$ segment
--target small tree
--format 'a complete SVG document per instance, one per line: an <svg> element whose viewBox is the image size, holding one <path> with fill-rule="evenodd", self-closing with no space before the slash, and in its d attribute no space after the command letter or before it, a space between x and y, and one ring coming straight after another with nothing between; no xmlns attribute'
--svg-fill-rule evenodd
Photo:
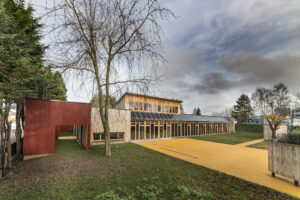
<svg viewBox="0 0 300 200"><path fill-rule="evenodd" d="M282 123L290 113L290 99L288 95L288 91L289 92L287 88L283 83L279 83L274 86L273 89L259 88L257 88L255 92L253 94L252 98L255 104L256 109L261 112L267 122L268 125L272 132L272 140L274 141L276 138L276 132L279 128Z"/></svg>
<svg viewBox="0 0 300 200"><path fill-rule="evenodd" d="M238 99L236 102L236 105L234 105L234 109L232 112L232 116L236 119L238 123L248 123L251 116L252 116L253 110L251 106L251 104L250 100L248 96L244 94L242 94Z"/></svg>

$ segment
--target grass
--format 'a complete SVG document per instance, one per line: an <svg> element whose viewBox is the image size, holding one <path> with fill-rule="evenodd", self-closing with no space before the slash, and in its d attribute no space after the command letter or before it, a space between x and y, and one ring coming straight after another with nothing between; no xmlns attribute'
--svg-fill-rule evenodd
<svg viewBox="0 0 300 200"><path fill-rule="evenodd" d="M264 141L262 142L250 145L246 146L249 147L260 149L268 150L268 146L269 142L268 141Z"/></svg>
<svg viewBox="0 0 300 200"><path fill-rule="evenodd" d="M263 133L257 132L240 131L236 131L236 133L229 134L217 135L201 136L193 137L193 139L203 140L220 143L231 144L238 144L246 142L253 140L259 139L263 138Z"/></svg>
<svg viewBox="0 0 300 200"><path fill-rule="evenodd" d="M91 151L83 151L74 140L58 140L56 143L56 154L45 157L29 160L17 163L16 167L12 171L15 177L5 178L0 181L0 199L95 199L126 200L140 199L144 200L167 199L183 200L198 199L273 199L277 200L282 199L295 199L295 198L273 190L212 170L183 161L145 148L132 143L112 145L112 156L108 158L104 156L104 145L92 146Z"/></svg>
<svg viewBox="0 0 300 200"><path fill-rule="evenodd" d="M62 137L74 136L75 135L71 132L59 132L59 136Z"/></svg>

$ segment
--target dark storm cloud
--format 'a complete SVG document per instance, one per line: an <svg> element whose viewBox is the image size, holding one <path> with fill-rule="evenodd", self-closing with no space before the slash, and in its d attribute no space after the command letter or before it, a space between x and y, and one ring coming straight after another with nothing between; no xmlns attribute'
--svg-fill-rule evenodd
<svg viewBox="0 0 300 200"><path fill-rule="evenodd" d="M192 85L191 86L192 91L195 90L203 94L204 93L211 94L215 94L221 91L227 90L232 88L236 87L236 82L233 80L227 79L222 72L211 72L204 74L200 80L200 82Z"/></svg>

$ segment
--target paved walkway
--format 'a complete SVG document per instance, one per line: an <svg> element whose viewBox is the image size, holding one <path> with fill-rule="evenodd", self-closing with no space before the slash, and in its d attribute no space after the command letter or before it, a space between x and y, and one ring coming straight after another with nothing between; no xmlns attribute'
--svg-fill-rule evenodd
<svg viewBox="0 0 300 200"><path fill-rule="evenodd" d="M253 140L251 141L238 144L236 144L236 146L247 147L249 145L250 145L262 142L264 141L263 137L262 139Z"/></svg>
<svg viewBox="0 0 300 200"><path fill-rule="evenodd" d="M222 172L248 181L274 189L294 196L300 197L300 187L294 186L292 180L277 176L276 178L272 177L270 172L268 170L268 151L259 149L244 147L244 146L224 144L192 139L185 138L181 139L176 139L153 141L138 142L137 144L174 157L196 164Z"/></svg>

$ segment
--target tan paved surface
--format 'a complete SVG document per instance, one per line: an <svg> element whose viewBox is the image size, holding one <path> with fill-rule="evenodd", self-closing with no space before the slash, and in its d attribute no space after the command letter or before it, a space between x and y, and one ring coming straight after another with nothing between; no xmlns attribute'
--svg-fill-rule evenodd
<svg viewBox="0 0 300 200"><path fill-rule="evenodd" d="M273 178L268 170L268 151L259 149L244 147L244 146L224 144L192 139L183 138L185 139L176 139L153 141L138 142L137 144L174 157L196 164L222 172L251 182L271 188L300 198L300 187L294 186L292 180L279 177Z"/></svg>

